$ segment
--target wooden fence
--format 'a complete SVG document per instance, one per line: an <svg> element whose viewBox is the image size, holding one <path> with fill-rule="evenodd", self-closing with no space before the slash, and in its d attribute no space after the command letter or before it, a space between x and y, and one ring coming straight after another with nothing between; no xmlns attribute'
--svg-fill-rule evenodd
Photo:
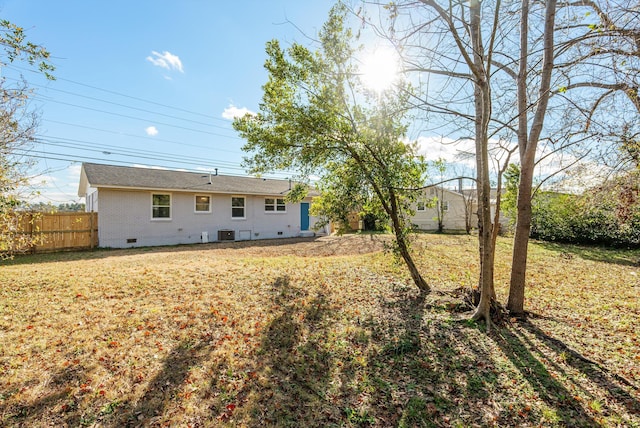
<svg viewBox="0 0 640 428"><path fill-rule="evenodd" d="M25 213L21 215L20 233L31 235L35 238L36 245L30 248L31 252L53 252L57 251L95 248L98 244L98 221L97 213L74 212L64 213Z"/></svg>

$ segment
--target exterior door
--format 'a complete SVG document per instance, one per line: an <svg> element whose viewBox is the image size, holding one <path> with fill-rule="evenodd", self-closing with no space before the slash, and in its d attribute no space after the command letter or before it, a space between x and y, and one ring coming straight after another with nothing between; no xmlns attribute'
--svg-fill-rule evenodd
<svg viewBox="0 0 640 428"><path fill-rule="evenodd" d="M305 202L301 202L301 231L309 230L309 203Z"/></svg>

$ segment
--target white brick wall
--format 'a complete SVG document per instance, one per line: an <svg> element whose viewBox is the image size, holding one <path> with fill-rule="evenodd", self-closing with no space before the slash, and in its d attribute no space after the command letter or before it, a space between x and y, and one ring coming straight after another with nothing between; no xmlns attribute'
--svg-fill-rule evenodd
<svg viewBox="0 0 640 428"><path fill-rule="evenodd" d="M99 246L104 247L122 248L127 247L184 244L201 242L202 232L208 232L209 242L217 240L219 230L234 230L236 239L264 239L294 237L300 234L300 204L287 204L285 213L277 212L264 212L264 196L236 195L245 197L245 219L231 219L231 195L211 194L211 213L195 213L195 193L115 190L102 188L98 191L97 204L100 208L99 213ZM171 193L171 220L152 219L151 200L152 193ZM208 193L197 193L204 195Z"/></svg>

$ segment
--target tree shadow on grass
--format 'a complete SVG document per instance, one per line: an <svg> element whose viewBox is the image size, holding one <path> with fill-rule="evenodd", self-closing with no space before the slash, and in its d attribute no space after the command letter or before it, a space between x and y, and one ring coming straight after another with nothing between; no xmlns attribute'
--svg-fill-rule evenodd
<svg viewBox="0 0 640 428"><path fill-rule="evenodd" d="M372 394L377 405L372 411L379 426L426 427L449 426L455 419L460 423L472 423L483 418L479 409L469 409L467 404L487 400L496 378L491 371L475 368L486 367L487 353L481 348L474 349L472 353L461 353L461 345L471 341L465 331L470 329L464 324L450 320L434 319L429 311L435 309L428 295L409 288L399 288L392 300L381 301L379 305L385 309L379 319L372 322L371 330L379 330L379 336L372 339L383 344L381 352L373 352L369 355L368 376L376 380L376 389Z"/></svg>
<svg viewBox="0 0 640 428"><path fill-rule="evenodd" d="M256 382L246 384L248 388L238 393L238 402L242 402L242 398L251 395L255 398L248 404L250 408L245 410L250 416L252 426L313 426L340 421L340 409L331 405L330 398L332 391L331 380L336 359L332 350L333 346L331 329L334 324L332 317L334 310L321 290L313 294L307 289L294 286L287 276L276 279L271 285L271 292L273 296L273 307L277 314L266 327L256 356L257 364Z"/></svg>
<svg viewBox="0 0 640 428"><path fill-rule="evenodd" d="M153 424L155 419L160 419L168 405L175 399L189 375L190 369L203 361L208 354L205 348L209 345L205 341L193 346L192 341L186 341L173 348L164 361L161 369L149 383L142 397L134 403L128 401L117 404L118 409L117 416L110 420L108 426L127 427Z"/></svg>
<svg viewBox="0 0 640 428"><path fill-rule="evenodd" d="M569 259L575 256L579 257L585 260L628 266L640 266L640 249L628 249L614 248L592 245L581 245L561 244L549 242L538 242L537 245L554 252L558 253L563 257Z"/></svg>
<svg viewBox="0 0 640 428"><path fill-rule="evenodd" d="M5 421L11 426L30 426L37 425L46 419L52 424L65 424L69 426L80 426L81 418L76 411L80 397L72 395L70 385L80 385L87 377L87 370L82 365L71 364L52 375L48 386L56 391L27 404L22 404L7 406L3 402L20 390L16 387L12 390L0 390L0 395L3 399L0 406L1 426ZM22 384L23 389L27 389L30 385Z"/></svg>
<svg viewBox="0 0 640 428"><path fill-rule="evenodd" d="M326 245L319 236L308 238L298 237L296 238L288 238L236 241L219 241L206 243L167 245L124 248L108 248L100 247L93 250L66 251L30 254L18 254L12 259L1 261L0 265L12 266L17 265L26 265L53 263L64 261L93 260L136 255L137 254L176 252L189 252L222 249L231 251L249 248L274 247L299 243L309 243L322 242L322 245Z"/></svg>
<svg viewBox="0 0 640 428"><path fill-rule="evenodd" d="M0 261L0 265L10 266L54 263L65 261L95 260L133 256L139 254L154 254L202 251L213 250L224 250L231 254L235 251L241 251L249 249L264 250L268 252L277 247L292 247L284 251L288 254L295 254L296 245L313 244L313 249L308 251L307 255L314 256L329 256L339 254L357 254L373 252L383 249L384 243L388 241L384 235L350 235L341 237L331 236L299 237L290 238L262 239L239 241L219 241L202 244L188 244L124 248L99 248L91 250L28 254L18 254L13 259ZM354 238L366 244L359 247L352 244Z"/></svg>
<svg viewBox="0 0 640 428"><path fill-rule="evenodd" d="M590 360L558 339L551 337L529 321L525 321L518 324L559 355L565 355L564 362L582 373L594 383L598 385L607 393L608 401L616 402L627 409L630 414L636 415L640 415L640 402L629 393L628 390L638 390L639 386L632 383L620 375L613 373L605 367L595 362Z"/></svg>
<svg viewBox="0 0 640 428"><path fill-rule="evenodd" d="M498 346L537 394L555 413L560 420L567 426L585 427L598 426L596 422L574 398L572 393L550 373L545 365L529 349L535 349L536 345L532 343L521 333L515 328L507 326L498 330L492 337Z"/></svg>

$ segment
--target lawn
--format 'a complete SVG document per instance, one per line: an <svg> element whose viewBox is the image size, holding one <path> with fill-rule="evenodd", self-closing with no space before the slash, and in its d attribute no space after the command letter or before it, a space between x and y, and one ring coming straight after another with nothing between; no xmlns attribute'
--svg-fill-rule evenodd
<svg viewBox="0 0 640 428"><path fill-rule="evenodd" d="M531 313L526 321L510 320L486 333L484 324L469 323L463 296L477 282L477 239L464 235L419 235L413 247L422 273L435 290L427 295L419 294L402 266L382 250L387 237L380 235L353 235L337 238L286 240L23 256L0 266L0 426L370 426L379 427L568 426L640 426L640 252L532 243L526 306ZM509 274L510 240L499 238L495 280L500 300L505 301Z"/></svg>

